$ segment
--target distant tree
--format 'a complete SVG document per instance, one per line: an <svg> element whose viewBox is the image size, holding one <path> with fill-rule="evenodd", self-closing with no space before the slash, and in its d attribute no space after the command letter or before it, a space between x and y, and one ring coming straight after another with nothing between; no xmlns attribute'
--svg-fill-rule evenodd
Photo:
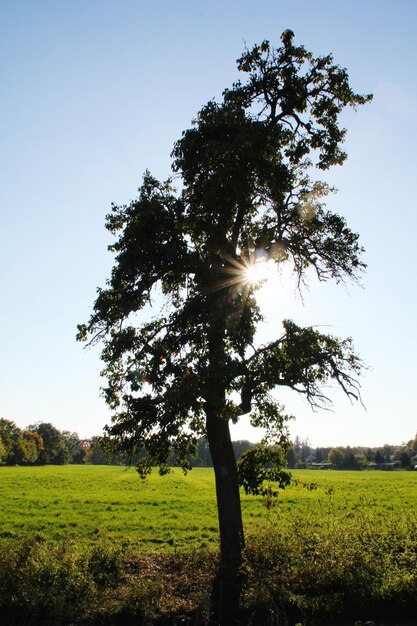
<svg viewBox="0 0 417 626"><path fill-rule="evenodd" d="M236 460L240 460L239 459L245 451L255 446L253 444L247 440L238 440L232 442L235 458Z"/></svg>
<svg viewBox="0 0 417 626"><path fill-rule="evenodd" d="M313 456L313 450L310 445L308 438L302 440L299 436L295 436L294 442L292 442L286 455L288 462L288 468L305 468L307 464L305 463L309 460L312 460Z"/></svg>
<svg viewBox="0 0 417 626"><path fill-rule="evenodd" d="M13 421L4 418L0 418L0 439L2 443L3 453L3 462L10 465L19 463L19 447L18 443L21 436L21 431Z"/></svg>
<svg viewBox="0 0 417 626"><path fill-rule="evenodd" d="M408 469L411 465L411 458L410 454L406 451L405 447L401 447L396 450L392 458L393 461L399 461L400 463L401 468Z"/></svg>
<svg viewBox="0 0 417 626"><path fill-rule="evenodd" d="M344 467L345 461L345 452L343 448L339 447L331 449L328 455L328 460L332 465L334 468L341 469Z"/></svg>
<svg viewBox="0 0 417 626"><path fill-rule="evenodd" d="M407 469L410 467L411 463L411 458L409 454L405 451L403 451L400 456L400 459L401 467Z"/></svg>
<svg viewBox="0 0 417 626"><path fill-rule="evenodd" d="M368 463L376 461L375 460L375 453L372 449L368 448L366 452L366 458Z"/></svg>
<svg viewBox="0 0 417 626"><path fill-rule="evenodd" d="M359 453L355 453L355 469L363 469L367 467L368 465L368 461L366 455L363 453L357 452Z"/></svg>
<svg viewBox="0 0 417 626"><path fill-rule="evenodd" d="M101 441L101 437L92 437L90 440L90 445L88 453L88 463L96 465L109 465L110 461L108 456L106 456L102 448Z"/></svg>
<svg viewBox="0 0 417 626"><path fill-rule="evenodd" d="M314 455L314 461L318 463L322 462L324 459L323 453L321 448L317 447L315 452Z"/></svg>
<svg viewBox="0 0 417 626"><path fill-rule="evenodd" d="M201 437L197 443L197 451L194 459L192 464L196 466L207 467L212 467L213 465L210 449L208 441L206 437Z"/></svg>
<svg viewBox="0 0 417 626"><path fill-rule="evenodd" d="M297 461L295 452L294 447L292 444L287 451L286 456L286 463L288 468L293 469L296 467L296 463Z"/></svg>
<svg viewBox="0 0 417 626"><path fill-rule="evenodd" d="M39 423L29 426L28 429L37 433L42 437L43 443L43 449L39 456L38 462L41 464L63 464L68 461L65 443L60 431L50 423L39 422Z"/></svg>
<svg viewBox="0 0 417 626"><path fill-rule="evenodd" d="M105 444L102 437L95 436L90 439L89 444L89 448L87 454L87 462L91 464L100 465L122 465L126 463L126 456L121 453L116 453L108 448ZM135 463L135 457L132 457L131 462ZM138 457L140 453L136 452L136 457Z"/></svg>
<svg viewBox="0 0 417 626"><path fill-rule="evenodd" d="M301 455L301 459L303 463L310 463L313 459L313 450L311 446L308 438L306 438L302 443Z"/></svg>
<svg viewBox="0 0 417 626"><path fill-rule="evenodd" d="M291 444L289 449L286 454L289 469L290 468L296 468L298 469L307 467L307 463L313 461L314 457L312 448L307 437L304 441L297 435L295 439Z"/></svg>
<svg viewBox="0 0 417 626"><path fill-rule="evenodd" d="M380 464L385 462L385 457L383 453L378 448L375 453L374 461L376 464Z"/></svg>
<svg viewBox="0 0 417 626"><path fill-rule="evenodd" d="M344 448L344 459L342 464L342 468L345 469L356 469L356 463L355 456L353 452L350 447L346 447L348 448Z"/></svg>
<svg viewBox="0 0 417 626"><path fill-rule="evenodd" d="M389 444L385 444L383 447L381 452L384 457L385 461L386 462L390 462L394 453L394 446L393 446Z"/></svg>
<svg viewBox="0 0 417 626"><path fill-rule="evenodd" d="M415 438L407 442L405 449L407 453L408 453L410 457L417 455L417 433L415 437Z"/></svg>
<svg viewBox="0 0 417 626"><path fill-rule="evenodd" d="M149 453L137 464L142 477L156 464L165 473L173 446L180 466L189 467L188 457L202 435L208 438L215 473L220 533L221 567L216 597L225 621L227 610L236 609L238 596L237 576L244 542L239 490L239 478L228 425L248 413L253 426L265 428L268 436L261 446L261 452L276 446L275 462L283 461L279 451L287 445L286 413L270 394L275 387L286 386L302 394L313 406L329 402L321 386L332 379L351 397L358 397L357 375L361 367L350 342L285 321L275 340L261 346L255 344L255 331L262 318L254 294L262 282L257 271L266 264L291 263L301 289L311 272L320 280L354 278L364 266L357 235L350 230L341 216L325 210L322 199L332 190L309 173L315 164L321 171L346 160L341 147L346 131L339 126L339 115L346 106L357 107L371 98L353 93L346 70L334 64L331 56L315 57L302 46L296 46L291 30L282 34L282 46L275 50L267 41L242 54L237 67L249 77L245 83L238 82L224 92L222 103L210 101L199 113L193 125L173 147L173 169L182 180L182 191L178 195L170 181L161 184L147 172L137 198L127 206L114 206L105 226L117 239L110 249L117 254L108 287L99 291L89 324L79 326L78 339L104 342L103 357L108 384L104 396L115 414L105 433L114 446L131 456L144 447ZM264 455L252 455L254 475L251 486L264 479ZM150 320L139 316L160 295L165 300L159 312Z"/></svg>
<svg viewBox="0 0 417 626"><path fill-rule="evenodd" d="M61 436L64 442L65 446L65 452L61 453L65 460L65 462L77 464L81 463L85 463L87 455L87 451L83 446L81 441L77 433L68 431L62 431Z"/></svg>
<svg viewBox="0 0 417 626"><path fill-rule="evenodd" d="M18 440L16 454L19 464L30 465L34 464L37 462L44 450L44 446L42 437L37 432L29 430L22 431Z"/></svg>
<svg viewBox="0 0 417 626"><path fill-rule="evenodd" d="M2 464L6 459L6 448L4 444L2 439L0 437L0 464Z"/></svg>

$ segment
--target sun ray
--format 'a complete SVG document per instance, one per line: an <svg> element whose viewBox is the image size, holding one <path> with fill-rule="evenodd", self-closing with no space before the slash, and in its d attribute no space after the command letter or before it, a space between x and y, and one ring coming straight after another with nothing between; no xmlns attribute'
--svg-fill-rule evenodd
<svg viewBox="0 0 417 626"><path fill-rule="evenodd" d="M265 252L261 250L257 250L250 253L248 257L235 258L227 254L222 254L222 257L227 264L221 268L221 272L225 277L221 279L209 290L212 291L233 286L246 285L250 287L255 288L267 281L271 274L271 264Z"/></svg>

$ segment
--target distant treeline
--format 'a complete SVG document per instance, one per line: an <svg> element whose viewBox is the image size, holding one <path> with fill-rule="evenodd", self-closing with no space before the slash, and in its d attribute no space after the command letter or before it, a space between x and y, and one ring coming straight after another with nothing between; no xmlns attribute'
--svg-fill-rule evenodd
<svg viewBox="0 0 417 626"><path fill-rule="evenodd" d="M381 448L357 447L312 447L307 440L302 440L298 437L292 442L292 446L287 453L287 466L291 469L300 469L314 467L356 470L393 464L400 468L413 468L417 463L417 433L415 438L399 446L386 444ZM207 440L201 439L198 445L197 457L191 461L193 466L211 466L212 462ZM243 440L232 442L237 460L245 450L255 445L248 441Z"/></svg>
<svg viewBox="0 0 417 626"><path fill-rule="evenodd" d="M21 429L12 421L0 417L0 465L88 464L125 465L127 459L119 455L108 453L103 447L101 438L82 439L74 432L57 430L51 423L40 422ZM394 464L402 468L413 468L417 463L417 433L415 438L399 446L386 444L381 448L353 447L321 447L313 448L308 441L296 437L287 455L287 464L290 469L298 469L310 467L330 467L338 469L363 469L367 467L381 467L388 464ZM196 456L189 459L193 467L212 467L212 461L208 443L205 438L201 438L198 443ZM246 440L232 442L236 459L246 450L256 445ZM142 454L138 454L136 458L128 459L133 465ZM171 460L175 465L175 451Z"/></svg>
<svg viewBox="0 0 417 626"><path fill-rule="evenodd" d="M386 444L382 447L372 448L359 446L355 447L311 447L307 439L303 441L296 437L287 455L288 468L325 467L354 470L372 467L381 467L393 464L400 468L413 468L417 463L417 433L415 438L399 446Z"/></svg>
<svg viewBox="0 0 417 626"><path fill-rule="evenodd" d="M21 429L12 421L0 417L0 463L7 465L36 465L55 464L60 465L70 463L86 463L88 458L92 442L88 440L81 440L77 434L69 431L60 431L50 423L40 422L29 426L25 429Z"/></svg>

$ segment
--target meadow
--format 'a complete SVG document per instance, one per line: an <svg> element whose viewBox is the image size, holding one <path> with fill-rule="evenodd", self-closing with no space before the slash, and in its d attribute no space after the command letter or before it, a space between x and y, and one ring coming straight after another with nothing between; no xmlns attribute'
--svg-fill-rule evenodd
<svg viewBox="0 0 417 626"><path fill-rule="evenodd" d="M134 471L115 466L50 466L42 467L0 467L0 620L15 624L205 624L218 553L217 519L212 469L195 468L185 477L179 469L162 478L155 472L143 482ZM285 626L365 623L401 625L417 623L417 472L337 471L301 470L292 473L297 482L274 499L241 495L247 543L243 568L242 623Z"/></svg>
<svg viewBox="0 0 417 626"><path fill-rule="evenodd" d="M178 468L166 476L161 476L155 471L145 480L141 480L135 470L116 466L87 466L67 465L35 467L0 467L0 539L16 538L30 533L44 540L75 539L79 542L90 542L105 536L117 541L124 540L143 551L151 551L217 545L218 533L213 471L209 468L195 468L185 476ZM357 515L359 510L366 510L382 520L393 513L417 510L417 472L403 472L294 470L291 475L300 482L279 493L278 499L265 503L264 498L242 495L242 505L245 527L249 533L258 525L278 517L304 516L319 521L326 510L347 518Z"/></svg>

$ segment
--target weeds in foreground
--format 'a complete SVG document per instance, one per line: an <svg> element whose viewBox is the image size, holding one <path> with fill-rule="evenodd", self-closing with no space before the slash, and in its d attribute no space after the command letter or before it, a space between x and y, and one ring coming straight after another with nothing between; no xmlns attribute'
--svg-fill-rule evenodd
<svg viewBox="0 0 417 626"><path fill-rule="evenodd" d="M349 507L336 513L330 501L320 516L281 515L278 510L271 518L247 543L245 567L246 571L246 587L243 603L253 608L276 607L277 613L282 612L304 623L321 624L326 620L342 619L363 617L406 618L417 620L417 516L409 511L402 511L385 516L383 520L363 503L356 507L354 513Z"/></svg>
<svg viewBox="0 0 417 626"><path fill-rule="evenodd" d="M330 497L320 514L302 515L282 513L278 507L271 509L268 522L262 522L253 534L248 537L243 569L245 583L242 598L242 624L270 626L316 626L342 624L387 624L417 623L417 519L415 514L405 509L380 516L363 501L353 507L335 508ZM207 624L210 593L217 562L217 553L206 549L192 552L137 554L128 542L116 544L107 539L89 547L72 542L47 542L31 537L18 541L8 540L0 543L0 622L8 624L112 624L165 624Z"/></svg>

